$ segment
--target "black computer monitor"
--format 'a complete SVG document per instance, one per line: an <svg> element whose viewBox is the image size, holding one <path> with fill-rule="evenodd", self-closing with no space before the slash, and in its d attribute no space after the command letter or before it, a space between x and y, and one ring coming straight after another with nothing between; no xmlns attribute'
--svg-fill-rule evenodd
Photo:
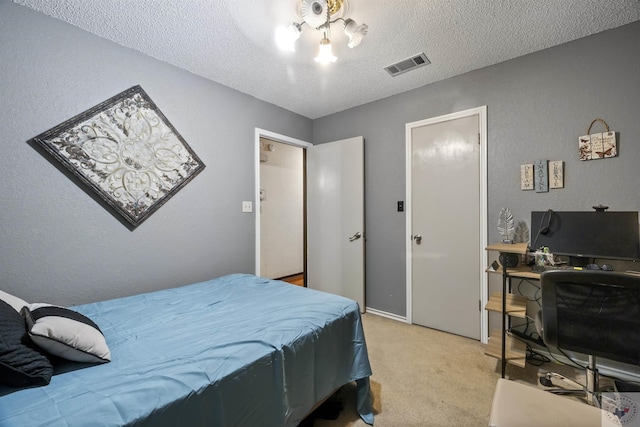
<svg viewBox="0 0 640 427"><path fill-rule="evenodd" d="M562 255L579 258L630 260L640 260L640 238L638 216L638 211L599 212L593 211L535 211L531 213L531 240L530 245L533 250L543 247L549 247L550 252L556 255Z"/></svg>
<svg viewBox="0 0 640 427"><path fill-rule="evenodd" d="M542 313L544 341L546 345L625 363L640 365L640 276L614 272L561 270L544 272L541 276Z"/></svg>

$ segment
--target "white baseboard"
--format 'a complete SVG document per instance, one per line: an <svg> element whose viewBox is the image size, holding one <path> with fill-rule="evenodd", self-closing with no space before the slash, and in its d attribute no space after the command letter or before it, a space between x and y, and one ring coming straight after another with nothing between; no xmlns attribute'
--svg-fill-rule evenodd
<svg viewBox="0 0 640 427"><path fill-rule="evenodd" d="M390 313L375 309L367 307L366 306L365 311L365 312L371 314L387 318L405 323L408 323L406 317L397 315L392 313Z"/></svg>

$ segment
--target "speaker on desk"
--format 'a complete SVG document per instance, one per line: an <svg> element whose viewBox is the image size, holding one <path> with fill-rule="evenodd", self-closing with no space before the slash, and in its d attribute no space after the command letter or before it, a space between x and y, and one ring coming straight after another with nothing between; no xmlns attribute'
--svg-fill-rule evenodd
<svg viewBox="0 0 640 427"><path fill-rule="evenodd" d="M518 266L520 260L520 256L518 254L508 253L502 253L499 255L499 259L500 263L508 268L514 268Z"/></svg>

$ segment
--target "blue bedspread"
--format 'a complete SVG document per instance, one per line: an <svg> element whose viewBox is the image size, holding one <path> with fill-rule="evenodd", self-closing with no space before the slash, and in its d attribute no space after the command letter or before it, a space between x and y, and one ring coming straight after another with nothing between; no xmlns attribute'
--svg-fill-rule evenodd
<svg viewBox="0 0 640 427"><path fill-rule="evenodd" d="M48 386L15 391L0 397L0 427L57 426L205 426L296 426L317 402L331 394L335 389L351 381L358 381L358 406L362 419L372 425L373 418L368 378L371 373L358 305L352 300L250 275L236 274L188 286L74 307L99 325L111 350L112 361L106 364L70 369L55 375Z"/></svg>

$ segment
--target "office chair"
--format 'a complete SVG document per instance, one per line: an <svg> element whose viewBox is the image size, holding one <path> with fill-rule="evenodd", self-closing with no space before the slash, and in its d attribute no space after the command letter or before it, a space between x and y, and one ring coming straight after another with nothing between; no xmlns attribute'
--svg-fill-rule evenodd
<svg viewBox="0 0 640 427"><path fill-rule="evenodd" d="M559 374L550 373L540 379L543 385L552 385L552 380L557 379L576 386L577 390L554 390L559 394L577 393L585 395L588 403L600 407L598 371L596 364L596 356L615 361L640 366L640 276L608 271L588 271L560 270L541 273L541 310L536 320L536 325L545 345L565 351L577 352L588 356L589 362L586 371L587 385L583 386Z"/></svg>

